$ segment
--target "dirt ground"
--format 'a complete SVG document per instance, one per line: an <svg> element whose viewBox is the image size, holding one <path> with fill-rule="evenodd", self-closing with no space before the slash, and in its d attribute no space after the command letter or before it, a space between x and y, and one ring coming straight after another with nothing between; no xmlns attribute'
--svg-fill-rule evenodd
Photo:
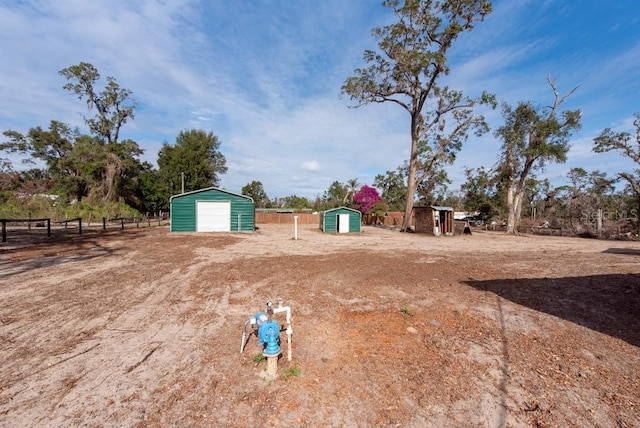
<svg viewBox="0 0 640 428"><path fill-rule="evenodd" d="M139 427L268 426L313 427L369 426L386 427L640 427L640 243L537 236L514 237L492 232L475 231L471 236L436 237L365 227L363 234L323 235L315 225L301 227L295 240L292 226L263 225L253 234L171 234L166 226L101 232L45 240L25 246L0 243L0 427L135 426ZM249 335L244 352L240 353L243 323L279 297L293 310L292 362L286 360L286 334L281 334L283 352L276 379L267 379L257 338ZM284 326L284 315L274 317Z"/></svg>

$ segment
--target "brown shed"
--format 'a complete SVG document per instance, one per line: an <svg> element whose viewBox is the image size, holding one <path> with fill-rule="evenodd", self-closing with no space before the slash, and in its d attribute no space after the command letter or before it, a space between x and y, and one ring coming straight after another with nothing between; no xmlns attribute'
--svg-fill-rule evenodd
<svg viewBox="0 0 640 428"><path fill-rule="evenodd" d="M415 226L415 232L420 233L429 233L438 236L442 235L451 236L454 234L454 211L452 207L432 206L426 206L422 207L413 207Z"/></svg>

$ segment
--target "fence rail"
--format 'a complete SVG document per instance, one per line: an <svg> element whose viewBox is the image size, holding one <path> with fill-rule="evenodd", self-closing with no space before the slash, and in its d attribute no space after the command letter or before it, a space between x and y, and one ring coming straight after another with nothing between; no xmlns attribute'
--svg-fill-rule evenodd
<svg viewBox="0 0 640 428"><path fill-rule="evenodd" d="M31 222L47 222L47 236L50 237L51 235L51 222L50 218L44 218L34 219L30 218L28 219L0 219L0 221L2 224L2 242L7 242L7 229L6 227L7 223L27 223L30 230Z"/></svg>
<svg viewBox="0 0 640 428"><path fill-rule="evenodd" d="M13 242L34 242L44 237L46 228L46 238L71 233L82 235L86 232L92 232L117 228L123 230L129 227L136 228L150 227L157 224L159 226L168 224L168 219L165 217L134 217L124 218L120 217L111 219L103 218L94 223L84 221L79 216L78 218L54 221L49 218L10 218L0 219L0 224L2 228L2 243ZM35 223L35 227L31 226Z"/></svg>

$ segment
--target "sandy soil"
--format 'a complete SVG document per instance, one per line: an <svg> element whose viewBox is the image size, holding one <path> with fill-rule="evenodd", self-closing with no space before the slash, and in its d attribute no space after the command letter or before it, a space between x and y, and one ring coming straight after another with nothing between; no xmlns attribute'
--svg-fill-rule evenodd
<svg viewBox="0 0 640 428"><path fill-rule="evenodd" d="M496 233L475 231L471 236L433 237L366 227L361 235L325 235L314 226L302 226L295 241L293 227L262 225L255 234L171 234L166 227L90 233L21 246L14 243L0 245L0 427L67 426L260 426L547 427L639 427L640 418L640 242L604 241L554 237L511 237ZM293 313L292 362L287 361L285 339L276 379L267 379L256 336L249 336L244 353L240 353L242 328L245 321L280 296Z"/></svg>

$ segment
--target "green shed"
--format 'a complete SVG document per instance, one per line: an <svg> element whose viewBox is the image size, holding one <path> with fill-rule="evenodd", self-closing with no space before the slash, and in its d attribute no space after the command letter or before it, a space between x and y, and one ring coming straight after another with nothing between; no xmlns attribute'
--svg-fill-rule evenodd
<svg viewBox="0 0 640 428"><path fill-rule="evenodd" d="M220 189L212 187L172 196L170 200L170 231L175 232L253 232L255 225L255 213L253 198L243 195L236 194Z"/></svg>
<svg viewBox="0 0 640 428"><path fill-rule="evenodd" d="M347 207L338 207L321 212L320 217L320 229L326 233L338 233L361 232L361 212Z"/></svg>

